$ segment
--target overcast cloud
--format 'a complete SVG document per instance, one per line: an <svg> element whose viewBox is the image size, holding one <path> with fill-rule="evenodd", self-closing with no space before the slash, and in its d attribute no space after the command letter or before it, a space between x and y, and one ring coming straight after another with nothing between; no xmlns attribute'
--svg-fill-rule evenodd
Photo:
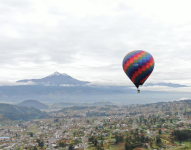
<svg viewBox="0 0 191 150"><path fill-rule="evenodd" d="M110 0L98 0L94 1L84 0L16 0L0 0L0 58L1 80L10 81L14 81L23 79L40 78L48 75L56 71L62 73L66 73L75 78L81 80L89 81L93 83L115 85L133 85L123 71L122 66L122 61L125 55L131 51L139 49L144 50L152 54L155 60L155 69L146 83L155 83L162 82L187 85L191 86L191 30L191 16L190 1L177 1L173 0L165 1L164 0L158 1L146 0L142 1ZM189 88L176 88L175 90L184 91ZM167 91L171 87L162 87ZM150 90L149 86L144 88Z"/></svg>

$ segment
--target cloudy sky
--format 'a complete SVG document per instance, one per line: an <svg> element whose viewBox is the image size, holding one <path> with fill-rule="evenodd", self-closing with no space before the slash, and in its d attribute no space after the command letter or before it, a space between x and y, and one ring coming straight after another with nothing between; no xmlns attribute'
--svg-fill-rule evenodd
<svg viewBox="0 0 191 150"><path fill-rule="evenodd" d="M157 82L171 83L191 86L191 16L190 1L168 0L152 1L154 0L139 0L134 1L120 0L61 0L0 0L0 59L1 83L12 82L23 79L38 78L44 77L56 71L67 74L79 80L86 80L94 83L108 85L133 85L123 71L122 66L122 61L125 55L133 50L144 50L150 53L154 57L155 63L155 69L146 83L159 83ZM190 91L190 87L171 88L165 85L159 87L156 85L153 86L143 87L143 89L156 90Z"/></svg>

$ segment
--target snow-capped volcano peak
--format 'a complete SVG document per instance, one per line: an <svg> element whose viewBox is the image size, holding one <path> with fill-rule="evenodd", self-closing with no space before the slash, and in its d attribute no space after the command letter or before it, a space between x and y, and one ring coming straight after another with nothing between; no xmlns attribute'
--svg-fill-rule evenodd
<svg viewBox="0 0 191 150"><path fill-rule="evenodd" d="M52 74L46 77L58 76L62 75L63 76L68 76L68 75L64 73L62 74L56 71L57 72L55 72Z"/></svg>
<svg viewBox="0 0 191 150"><path fill-rule="evenodd" d="M81 81L71 77L71 76L68 75L64 73L65 74L62 74L58 72L54 72L54 73L46 77L39 79L32 79L20 80L16 82L33 82L38 85L43 85L56 86L67 85L65 84L70 85L85 85L89 83L90 82L85 81Z"/></svg>

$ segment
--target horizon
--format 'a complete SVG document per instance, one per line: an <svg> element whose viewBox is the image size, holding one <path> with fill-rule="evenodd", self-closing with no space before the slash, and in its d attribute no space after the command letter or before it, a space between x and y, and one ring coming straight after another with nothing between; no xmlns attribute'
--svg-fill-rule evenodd
<svg viewBox="0 0 191 150"><path fill-rule="evenodd" d="M167 92L179 92L175 90L179 88L187 88L191 86L185 86L187 85L177 84L176 82L176 84L169 82L158 82L154 83L146 83L139 87L143 90L150 91L161 91L161 90L161 88L166 87L164 88L168 88L171 90L164 89L166 90L162 90L162 91ZM26 78L22 79L15 81L2 82L1 81L0 86L6 86L23 85L35 85L35 83L31 82L24 82L26 83L18 82L19 81L26 80L30 80L30 78ZM104 84L101 82L93 82L85 80L90 83L86 85L103 86L124 86L134 89L136 89L133 83L130 84L132 85L118 84ZM70 75L66 73L61 73L57 71L56 71L52 73L43 77L37 77L33 79L41 79L46 77L57 76L57 74L60 75L73 77ZM76 79L78 80L83 81L80 79ZM187 91L181 91L184 92L189 92ZM156 89L159 88L159 90ZM173 87L173 91L172 89ZM77 78L74 78L75 79Z"/></svg>
<svg viewBox="0 0 191 150"><path fill-rule="evenodd" d="M1 71L1 77L0 84L12 83L18 80L41 78L55 71L64 72L77 79L82 80L89 81L95 84L104 85L121 86L131 86L133 85L122 69L122 61L125 55L133 50L144 50L150 53L153 57L155 61L155 67L153 72L146 82L149 86L144 86L140 88L143 90L155 91L184 92L189 92L191 89L191 81L190 60L191 54L189 53L191 46L190 42L191 24L191 19L189 15L191 11L188 6L189 1L180 2L174 1L163 1L157 2L149 1L127 2L124 0L103 2L99 0L96 3L85 0L80 2L75 0L69 1L56 1L51 0L46 2L40 1L20 0L16 2L11 1L0 1L2 7L0 17L2 33L0 37L1 51L0 61ZM169 85L157 85L157 83L168 83L177 84L176 88Z"/></svg>
<svg viewBox="0 0 191 150"><path fill-rule="evenodd" d="M144 87L141 87L141 93L138 94L136 88L132 85L133 86L102 85L98 85L87 81L77 80L69 75L65 73L55 72L42 78L32 79L26 79L17 81L15 84L11 83L5 86L0 86L1 95L1 102L8 103L17 103L28 99L32 99L47 103L68 102L72 101L78 103L82 103L102 101L109 101L114 103L125 104L143 104L161 102L173 101L177 101L186 99L190 99L191 95L190 92L177 92L171 91L149 90L143 88L147 87L147 83ZM182 86L185 88L183 85L179 85L170 83L158 83L159 85L164 84L167 86L172 86L169 88L175 88ZM152 87L152 85L148 85L148 87Z"/></svg>

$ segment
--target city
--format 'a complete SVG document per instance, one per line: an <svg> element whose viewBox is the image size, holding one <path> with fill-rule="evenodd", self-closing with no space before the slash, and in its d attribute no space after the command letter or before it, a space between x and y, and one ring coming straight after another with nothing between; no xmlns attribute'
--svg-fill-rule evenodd
<svg viewBox="0 0 191 150"><path fill-rule="evenodd" d="M164 102L158 103L138 105L116 106L118 105L92 106L78 106L68 107L55 112L49 112L49 118L41 119L37 119L20 123L17 121L8 121L9 125L4 127L2 125L0 129L0 134L2 138L0 144L0 149L30 149L28 150L37 149L64 149L68 150L75 149L83 149L87 150L100 149L108 149L112 150L117 149L159 149L187 148L191 147L190 142L182 142L187 139L182 140L172 134L176 131L185 131L191 129L191 110L190 112L191 102L189 99L184 101Z"/></svg>

